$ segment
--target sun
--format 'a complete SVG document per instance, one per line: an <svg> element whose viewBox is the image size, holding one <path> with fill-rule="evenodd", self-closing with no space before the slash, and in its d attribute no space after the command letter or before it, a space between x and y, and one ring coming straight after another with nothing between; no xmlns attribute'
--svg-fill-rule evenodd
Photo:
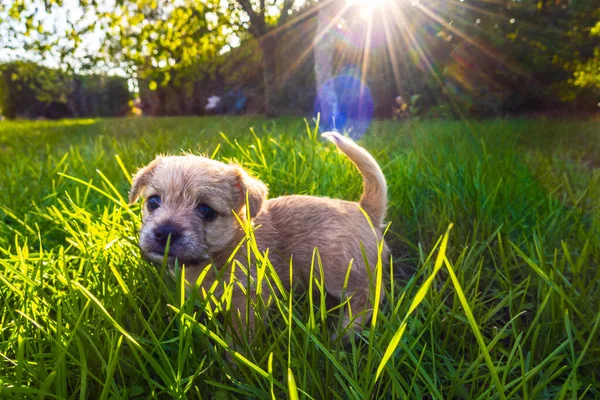
<svg viewBox="0 0 600 400"><path fill-rule="evenodd" d="M349 6L360 5L362 6L375 8L383 6L386 2L390 1L392 0L346 0L346 2Z"/></svg>
<svg viewBox="0 0 600 400"><path fill-rule="evenodd" d="M391 1L393 0L346 0L346 4L350 7L357 6L360 17L366 20L372 17L375 10L383 8L387 2Z"/></svg>

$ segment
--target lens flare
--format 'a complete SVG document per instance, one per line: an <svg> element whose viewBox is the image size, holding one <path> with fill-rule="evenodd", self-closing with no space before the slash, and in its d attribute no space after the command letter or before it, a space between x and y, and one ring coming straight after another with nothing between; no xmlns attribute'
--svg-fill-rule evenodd
<svg viewBox="0 0 600 400"><path fill-rule="evenodd" d="M369 89L360 79L350 75L341 75L333 78L324 83L318 90L315 102L315 116L320 115L320 127L323 131L332 130L336 130L347 133L355 140L363 136L367 130L373 117L374 107L373 98Z"/></svg>

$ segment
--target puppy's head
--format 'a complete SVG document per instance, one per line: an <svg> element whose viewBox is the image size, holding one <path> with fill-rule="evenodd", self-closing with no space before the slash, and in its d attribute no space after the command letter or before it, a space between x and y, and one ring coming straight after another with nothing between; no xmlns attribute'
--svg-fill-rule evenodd
<svg viewBox="0 0 600 400"><path fill-rule="evenodd" d="M175 259L187 266L197 266L206 264L210 258L236 244L240 239L241 230L235 214L244 221L248 211L251 219L259 212L267 194L267 188L262 182L249 176L242 168L236 165L229 165L200 156L186 155L180 156L159 157L135 174L129 196L129 202L134 203L141 194L144 198L142 227L140 234L140 246L143 256L149 261L160 264L164 257L167 243L170 236L170 242L168 258L169 265L173 265ZM248 197L249 210L246 210L246 197Z"/></svg>

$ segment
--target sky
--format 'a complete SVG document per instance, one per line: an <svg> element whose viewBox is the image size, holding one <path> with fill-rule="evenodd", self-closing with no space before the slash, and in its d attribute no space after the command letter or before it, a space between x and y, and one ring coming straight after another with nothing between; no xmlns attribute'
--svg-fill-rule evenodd
<svg viewBox="0 0 600 400"><path fill-rule="evenodd" d="M70 27L70 23L75 23L80 20L82 24L92 23L95 19L91 14L82 19L83 11L79 6L79 0L63 0L63 7L54 7L49 13L45 11L42 1L34 0L31 7L37 7L36 20L41 21L45 30L54 31L56 38L65 37ZM27 51L22 48L12 49L0 47L0 61L7 61L17 59L24 59L37 61L49 67L57 67L60 59L57 55L49 54L42 59L37 55ZM82 48L90 52L98 52L101 46L104 34L98 29L83 37ZM111 8L115 0L100 0L101 9L107 10ZM7 9L11 7L15 0L1 0ZM21 31L24 31L24 24L20 23L14 26ZM75 54L75 58L84 54L80 52ZM36 38L34 33L31 38Z"/></svg>
<svg viewBox="0 0 600 400"><path fill-rule="evenodd" d="M36 15L36 20L41 21L45 29L56 31L56 37L66 36L65 35L69 28L69 24L77 21L83 16L83 12L79 5L79 0L63 0L63 6L59 8L55 6L49 14L44 10L43 1L37 0L32 0L33 7L37 7L39 11ZM0 62L15 59L25 59L38 61L47 66L52 67L58 66L59 57L50 55L42 60L37 56L22 49L18 49L14 50L0 47ZM90 34L85 35L82 47L92 52L99 51L105 34L99 29L98 29ZM228 51L233 47L237 47L240 43L239 37L233 34L229 41L229 45L224 47L222 54ZM114 7L115 0L99 0L101 10L108 11ZM5 6L5 9L9 9L15 0L0 0L1 4ZM93 13L83 19L83 25L94 21ZM296 0L295 3L296 8L302 6L306 0ZM267 13L276 14L279 10L277 6L272 9L267 10ZM24 30L24 24L18 24L19 30ZM363 0L348 0L351 1L365 1ZM0 12L0 20L2 16Z"/></svg>
<svg viewBox="0 0 600 400"><path fill-rule="evenodd" d="M55 32L55 38L65 37L71 23L75 23L83 17L83 11L79 5L79 0L62 0L62 7L54 6L49 13L45 11L42 0L32 0L27 8L37 7L36 20L42 22L44 29ZM42 59L40 55L25 51L24 49L10 49L0 47L0 62L16 59L25 59L35 61L49 67L58 67L60 58L57 54L47 54ZM76 52L74 58L82 57L85 49L91 53L99 52L104 38L104 33L99 28L83 37L82 51ZM364 5L365 10L372 9L378 4L382 4L387 0L346 0L349 6ZM223 48L221 53L225 53L233 47L239 46L240 42L239 38L232 33L228 45ZM99 0L101 11L110 11L114 8L115 0ZM94 22L94 14L90 13L81 20L83 26ZM7 11L16 0L0 0ZM112 74L125 75L124 71L118 68L107 71ZM304 5L306 0L296 0L294 9L298 9ZM274 15L279 12L279 8L275 7L271 10L266 12ZM20 23L16 26L19 30L24 31L24 24ZM176 4L177 0L172 3L170 1L166 4ZM73 63L77 70L77 60ZM0 20L3 14L0 10ZM2 27L0 23L0 36ZM228 0L222 0L225 4Z"/></svg>

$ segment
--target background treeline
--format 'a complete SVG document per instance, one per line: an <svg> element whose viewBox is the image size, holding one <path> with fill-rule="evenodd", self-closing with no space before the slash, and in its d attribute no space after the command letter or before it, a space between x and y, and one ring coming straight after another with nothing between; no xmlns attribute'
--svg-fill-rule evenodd
<svg viewBox="0 0 600 400"><path fill-rule="evenodd" d="M101 75L80 75L49 68L30 62L17 61L0 65L0 110L3 116L10 119L21 118L28 119L45 118L52 119L76 117L112 117L128 115L131 111L131 101L133 96L128 87L127 79L120 77Z"/></svg>
<svg viewBox="0 0 600 400"><path fill-rule="evenodd" d="M597 0L450 1L396 2L399 12L386 20L383 11L375 12L373 24L366 23L355 5L338 16L340 23L331 25L336 38L332 54L333 66L332 75L353 75L365 81L374 99L376 117L392 117L396 96L401 95L410 106L410 115L438 117L515 115L524 113L597 112L600 99L600 5ZM156 8L131 2L128 7L139 7L124 27L119 25L106 44L108 58L114 60L137 82L142 107L145 115L202 115L209 96L218 95L226 101L231 92L243 93L246 99L244 113L265 113L265 93L274 98L278 114L309 115L313 112L317 87L315 80L313 42L317 28L315 4L310 2L285 24L277 27L276 44L270 45L271 53L265 54L262 36L240 29L235 32L242 44L228 51L222 51L227 42L225 34L210 27L198 2L184 3L176 9L158 1ZM0 91L2 113L8 117L34 117L62 107L66 116L123 115L130 100L125 79L94 75L66 75L28 63L12 63L3 67ZM265 58L274 61L275 73L264 74ZM18 79L12 79L18 69Z"/></svg>

